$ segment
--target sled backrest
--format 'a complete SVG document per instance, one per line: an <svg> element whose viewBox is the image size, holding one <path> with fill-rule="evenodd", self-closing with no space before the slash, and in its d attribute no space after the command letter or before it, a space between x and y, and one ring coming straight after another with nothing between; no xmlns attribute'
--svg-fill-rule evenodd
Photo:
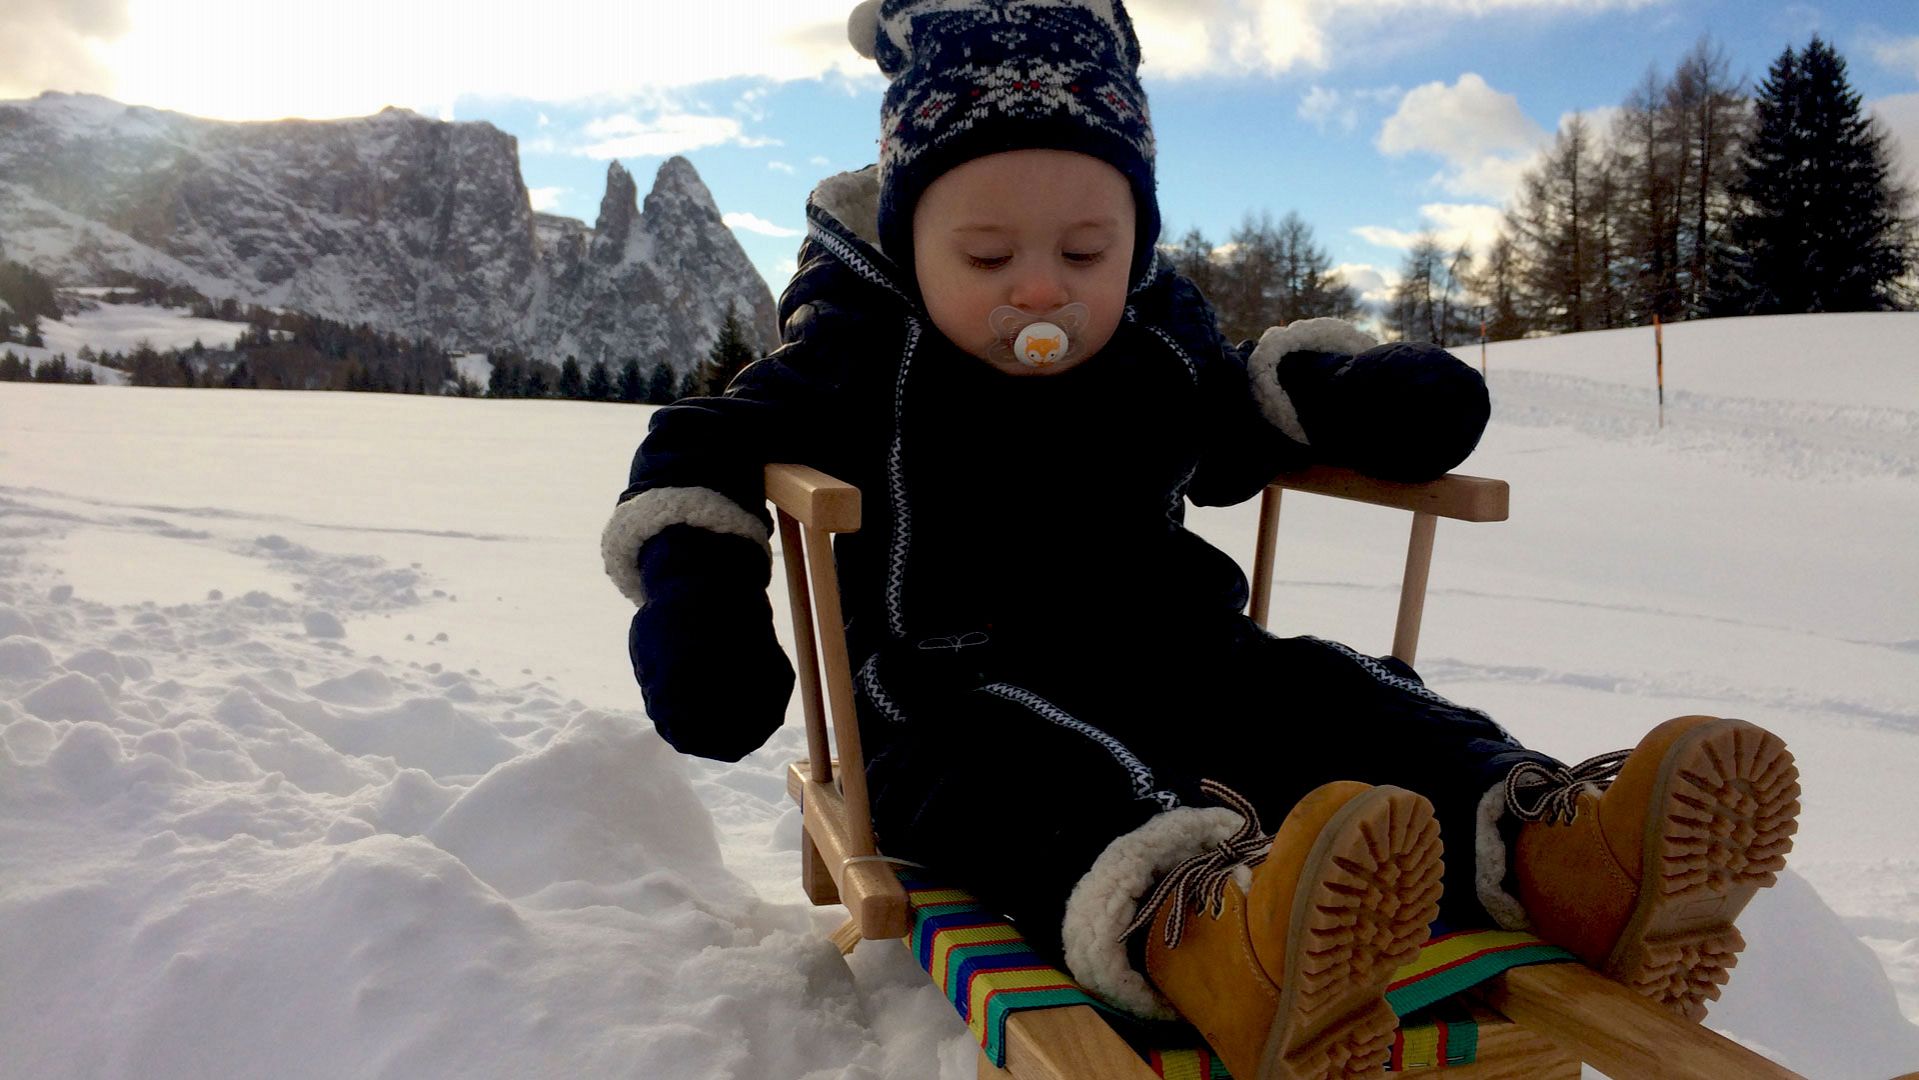
<svg viewBox="0 0 1919 1080"><path fill-rule="evenodd" d="M892 870L881 860L875 848L831 536L860 528L861 500L858 489L810 467L775 463L765 470L766 497L774 504L786 570L809 755L803 769L796 765L788 781L802 806L806 824L804 886L817 903L844 902L863 938L898 937L906 931L907 901ZM1413 519L1392 654L1411 664L1416 651L1437 520L1498 521L1507 518L1508 484L1498 480L1452 474L1423 484L1374 480L1347 469L1317 467L1278 476L1262 496L1249 615L1263 626L1268 614L1281 496L1289 489L1410 511Z"/></svg>
<svg viewBox="0 0 1919 1080"><path fill-rule="evenodd" d="M1283 474L1270 483L1263 492L1248 615L1263 627L1267 624L1281 497L1286 490L1307 492L1409 511L1413 518L1391 655L1412 665L1417 649L1437 520L1442 517L1469 522L1494 522L1508 519L1509 486L1505 481L1453 473L1425 483L1404 483L1373 479L1347 469L1320 466Z"/></svg>

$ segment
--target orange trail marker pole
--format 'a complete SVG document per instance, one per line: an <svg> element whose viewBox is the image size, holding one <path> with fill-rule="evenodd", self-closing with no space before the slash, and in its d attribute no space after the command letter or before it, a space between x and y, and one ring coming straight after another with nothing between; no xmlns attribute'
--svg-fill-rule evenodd
<svg viewBox="0 0 1919 1080"><path fill-rule="evenodd" d="M1658 427L1663 429L1664 404L1663 385L1663 326L1660 318L1656 313L1652 319L1655 332L1656 374L1658 405Z"/></svg>

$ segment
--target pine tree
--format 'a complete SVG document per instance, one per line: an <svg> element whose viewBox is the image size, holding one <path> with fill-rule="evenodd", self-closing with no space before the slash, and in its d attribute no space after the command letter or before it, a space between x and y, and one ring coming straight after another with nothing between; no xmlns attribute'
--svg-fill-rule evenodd
<svg viewBox="0 0 1919 1080"><path fill-rule="evenodd" d="M613 397L613 382L610 370L603 358L595 361L588 372L585 387L585 398L595 401L606 401Z"/></svg>
<svg viewBox="0 0 1919 1080"><path fill-rule="evenodd" d="M27 365L12 350L7 350L4 354L0 354L0 381L26 381L30 376Z"/></svg>
<svg viewBox="0 0 1919 1080"><path fill-rule="evenodd" d="M523 369L515 356L502 352L490 356L490 370L488 380L487 396L494 398L509 398L523 396Z"/></svg>
<svg viewBox="0 0 1919 1080"><path fill-rule="evenodd" d="M1756 101L1756 128L1744 151L1745 175L1737 190L1743 205L1733 224L1732 280L1718 293L1716 309L1725 313L1784 313L1891 309L1897 305L1897 283L1912 264L1911 223L1902 217L1904 194L1894 184L1885 130L1861 110L1860 97L1848 84L1844 59L1815 35L1802 53L1788 47L1773 63Z"/></svg>
<svg viewBox="0 0 1919 1080"><path fill-rule="evenodd" d="M567 399L578 399L584 396L584 383L580 364L573 355L567 355L561 366L557 389L558 396Z"/></svg>
<svg viewBox="0 0 1919 1080"><path fill-rule="evenodd" d="M652 372L644 397L646 403L657 405L671 404L679 395L681 381L667 362L663 360L656 364Z"/></svg>
<svg viewBox="0 0 1919 1080"><path fill-rule="evenodd" d="M552 381L548 374L552 369L551 365L537 360L531 360L526 364L524 380L522 384L523 396L530 398L546 398L552 387Z"/></svg>
<svg viewBox="0 0 1919 1080"><path fill-rule="evenodd" d="M45 343L39 323L39 317L34 314L28 314L24 320L24 330L22 343L29 347L44 347Z"/></svg>
<svg viewBox="0 0 1919 1080"><path fill-rule="evenodd" d="M618 378L617 389L618 400L628 403L637 403L646 399L646 384L636 357L629 357L621 366Z"/></svg>
<svg viewBox="0 0 1919 1080"><path fill-rule="evenodd" d="M744 328L735 308L731 304L714 343L704 364L693 372L698 381L696 396L715 396L721 394L743 368L757 359L757 351L746 339Z"/></svg>

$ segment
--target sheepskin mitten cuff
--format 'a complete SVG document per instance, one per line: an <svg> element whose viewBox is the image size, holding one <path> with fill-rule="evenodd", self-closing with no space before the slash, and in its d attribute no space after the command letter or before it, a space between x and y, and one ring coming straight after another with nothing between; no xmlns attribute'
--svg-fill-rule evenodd
<svg viewBox="0 0 1919 1080"><path fill-rule="evenodd" d="M1173 1019L1178 1015L1129 959L1123 933L1134 920L1140 904L1161 877L1187 859L1210 850L1233 835L1242 826L1243 818L1230 809L1181 807L1154 816L1138 828L1112 841L1077 883L1068 900L1061 928L1067 969L1082 986L1121 1010L1149 1019Z"/></svg>
<svg viewBox="0 0 1919 1080"><path fill-rule="evenodd" d="M879 162L881 189L878 223L882 251L908 274L913 266L911 229L914 206L932 180L968 160L1005 151L1042 148L1084 153L1110 163L1127 178L1136 203L1136 235L1129 282L1136 288L1149 278L1160 225L1154 178L1155 147L1145 93L1138 80L1139 44L1122 0L865 0L848 18L849 39L891 79L882 104Z"/></svg>
<svg viewBox="0 0 1919 1080"><path fill-rule="evenodd" d="M1296 321L1283 327L1275 326L1265 331L1248 359L1249 376L1252 380L1255 398L1267 420L1295 442L1306 445L1310 442L1292 399L1279 382L1279 360L1287 354L1297 352L1317 352L1347 355L1356 355L1375 346L1378 341L1346 321L1329 316Z"/></svg>
<svg viewBox="0 0 1919 1080"><path fill-rule="evenodd" d="M687 524L716 533L736 535L758 542L771 555L769 528L740 505L716 490L702 487L675 487L650 489L620 503L602 530L601 549L605 571L621 592L636 605L645 605L647 598L638 563L638 553L648 540L673 524Z"/></svg>

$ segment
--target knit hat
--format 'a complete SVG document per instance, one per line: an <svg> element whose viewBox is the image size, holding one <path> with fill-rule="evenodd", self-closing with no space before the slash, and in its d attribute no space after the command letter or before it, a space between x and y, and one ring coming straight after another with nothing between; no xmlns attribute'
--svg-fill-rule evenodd
<svg viewBox="0 0 1919 1080"><path fill-rule="evenodd" d="M918 198L937 177L966 161L1004 151L1041 148L1081 152L1109 163L1127 178L1136 206L1135 244L1129 282L1136 288L1148 272L1160 228L1154 176L1154 143L1145 95L1138 80L1139 45L1122 0L865 0L849 17L848 36L860 54L876 60L891 82L884 96L881 119L879 233L882 249L909 279L912 275L912 217Z"/></svg>

